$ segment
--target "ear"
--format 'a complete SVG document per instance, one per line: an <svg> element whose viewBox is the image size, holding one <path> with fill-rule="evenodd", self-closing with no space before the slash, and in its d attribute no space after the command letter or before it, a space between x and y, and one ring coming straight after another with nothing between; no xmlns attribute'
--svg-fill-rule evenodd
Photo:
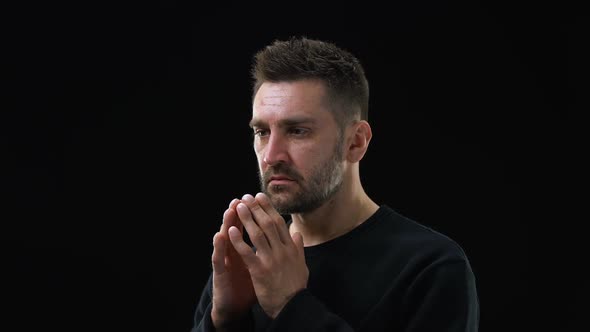
<svg viewBox="0 0 590 332"><path fill-rule="evenodd" d="M349 133L348 140L347 161L354 163L360 161L364 156L367 150L370 141L372 137L372 133L371 128L368 122L364 120L361 120L352 125Z"/></svg>

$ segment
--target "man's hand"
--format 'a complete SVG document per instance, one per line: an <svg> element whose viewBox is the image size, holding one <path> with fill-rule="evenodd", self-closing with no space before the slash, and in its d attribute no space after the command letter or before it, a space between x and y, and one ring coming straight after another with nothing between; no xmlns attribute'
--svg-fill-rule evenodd
<svg viewBox="0 0 590 332"><path fill-rule="evenodd" d="M256 300L254 290L248 269L240 256L229 241L228 232L228 228L233 227L240 231L244 229L236 213L236 207L240 201L235 198L230 204L223 216L223 222L219 232L214 235L213 242L214 247L212 256L213 278L213 293L211 317L213 324L219 332L232 323L246 315Z"/></svg>
<svg viewBox="0 0 590 332"><path fill-rule="evenodd" d="M256 248L256 252L244 242L242 234L243 230L236 226L230 227L228 231L231 242L236 251L240 254L249 271L256 296L261 307L270 317L275 318L291 298L298 292L307 286L309 272L305 261L303 241L301 234L296 233L291 237L283 217L274 208L266 195L260 193L255 198L250 195L244 195L242 202L237 204L236 209L239 217L253 244Z"/></svg>

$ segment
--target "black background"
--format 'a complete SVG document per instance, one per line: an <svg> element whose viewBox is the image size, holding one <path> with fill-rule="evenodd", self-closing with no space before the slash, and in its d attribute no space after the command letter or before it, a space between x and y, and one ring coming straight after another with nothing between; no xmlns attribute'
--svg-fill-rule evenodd
<svg viewBox="0 0 590 332"><path fill-rule="evenodd" d="M425 1L382 4L298 2L226 2L213 4L173 1L140 1L132 2L53 2L12 5L2 10L3 52L2 168L3 217L4 271L10 331L56 330L97 331L188 331L193 312L210 270L211 238L220 225L223 211L232 198L259 190L248 122L250 117L250 67L252 54L276 38L300 35L331 41L359 56L371 84L370 119L375 135L360 170L366 191L380 204L385 204L454 238L468 252L477 278L482 312L481 331L525 331L535 323L548 329L568 331L581 321L580 305L561 292L543 287L542 297L531 269L531 224L521 209L529 156L540 144L535 137L546 126L558 132L576 103L580 88L574 83L578 74L581 17L566 8L509 2ZM560 308L549 317L530 312L538 298L556 296ZM543 139L552 150L560 140Z"/></svg>

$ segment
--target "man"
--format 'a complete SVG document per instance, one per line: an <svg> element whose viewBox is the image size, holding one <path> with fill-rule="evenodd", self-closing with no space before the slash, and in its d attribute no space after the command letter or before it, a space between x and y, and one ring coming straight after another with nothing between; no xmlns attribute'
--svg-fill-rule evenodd
<svg viewBox="0 0 590 332"><path fill-rule="evenodd" d="M378 205L364 192L359 173L359 163L367 151L372 134L368 119L368 84L361 64L353 55L331 43L303 38L292 38L286 41L277 41L256 54L253 70L254 81L252 126L262 192L232 200L223 216L223 224L213 238L212 272L196 309L193 331L478 331L479 308L474 275L464 251L451 239L397 213L386 205ZM252 245L243 240L246 232Z"/></svg>

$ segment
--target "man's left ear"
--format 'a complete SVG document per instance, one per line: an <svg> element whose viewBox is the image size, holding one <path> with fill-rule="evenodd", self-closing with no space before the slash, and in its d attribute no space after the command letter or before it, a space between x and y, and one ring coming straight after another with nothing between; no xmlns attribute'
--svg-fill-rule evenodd
<svg viewBox="0 0 590 332"><path fill-rule="evenodd" d="M359 162L364 156L367 150L370 141L372 137L372 133L371 128L368 122L364 120L360 120L351 126L349 133L348 139L348 143L347 160L350 162Z"/></svg>

